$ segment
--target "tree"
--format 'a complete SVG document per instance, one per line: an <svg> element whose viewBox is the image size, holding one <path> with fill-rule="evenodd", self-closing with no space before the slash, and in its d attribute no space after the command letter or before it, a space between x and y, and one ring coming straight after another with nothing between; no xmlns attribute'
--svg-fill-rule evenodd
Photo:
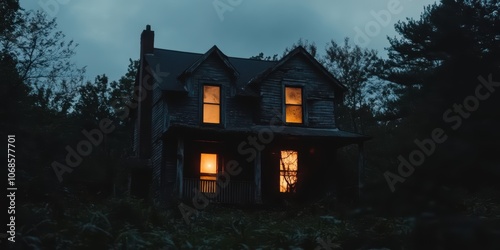
<svg viewBox="0 0 500 250"><path fill-rule="evenodd" d="M262 52L261 51L258 55L250 57L249 59L263 60L266 61L278 61L278 54L274 54L271 58L271 56L264 56L264 53Z"/></svg>
<svg viewBox="0 0 500 250"><path fill-rule="evenodd" d="M297 42L291 45L291 47L287 47L284 51L282 55L282 57L286 56L287 54L296 48L300 46L302 47L308 52L315 58L319 61L321 62L321 60L318 53L316 44L314 42L310 42L306 39L307 40L303 40L301 37Z"/></svg>
<svg viewBox="0 0 500 250"><path fill-rule="evenodd" d="M401 120L397 134L400 154L404 156L416 150L421 150L420 146L425 139L428 154L412 176L404 184L411 193L408 197L429 197L436 204L447 198L440 195L443 188L448 186L465 188L475 190L498 183L499 173L493 170L494 166L499 164L498 151L494 145L499 144L492 138L499 138L500 117L498 111L500 96L486 91L488 85L492 88L500 82L500 19L499 11L500 4L499 0L467 0L463 1L441 0L440 2L426 7L419 20L409 19L405 22L398 22L395 27L400 37L390 38L388 79L403 86L403 95L397 104L401 107L397 117ZM443 129L446 140L445 144L428 141L436 128Z"/></svg>
<svg viewBox="0 0 500 250"><path fill-rule="evenodd" d="M317 47L315 43L313 42L311 43L307 40L303 40L301 37L297 42L293 44L289 47L285 48L284 52L283 52L281 57L278 57L278 54L274 54L271 58L271 56L265 56L263 52L261 52L257 55L256 56L252 56L248 59L254 59L268 61L276 61L280 60L289 53L296 48L300 46L301 46L307 50L312 56L319 60L320 59L318 54L317 53Z"/></svg>
<svg viewBox="0 0 500 250"><path fill-rule="evenodd" d="M391 67L389 79L405 87L417 89L420 94L425 95L426 106L439 107L444 107L470 93L470 87L476 84L478 75L498 72L500 53L500 16L498 12L500 5L499 0L472 0L462 1L442 0L440 4L434 4L425 8L424 12L419 20L410 19L406 22L398 22L395 26L397 32L401 34L402 38L389 38L390 45L389 52ZM442 119L439 108L436 115L437 120ZM410 102L417 107L423 103ZM408 112L402 115L408 115L412 113Z"/></svg>
<svg viewBox="0 0 500 250"><path fill-rule="evenodd" d="M395 98L395 94L390 83L385 82L377 77L383 69L383 65L382 61L378 56L376 50L363 49L356 45L354 46L350 43L348 38L344 38L344 45L337 44L333 39L326 47L326 53L323 60L328 70L346 86L348 90L344 96L344 100L345 108L340 115L340 121L345 120L351 121L343 125L349 130L364 133L363 119L368 119L375 112L384 112L385 104L393 98ZM368 117L362 115L362 113L368 114ZM381 97L386 99L381 101ZM364 110L369 112L361 112Z"/></svg>
<svg viewBox="0 0 500 250"><path fill-rule="evenodd" d="M102 75L98 75L93 83L89 81L84 85L83 85L78 88L79 98L75 105L75 113L83 122L87 123L92 126L98 126L100 120L106 118L111 118L112 114L110 104L110 94L111 90L110 85L108 81L108 77L104 74Z"/></svg>
<svg viewBox="0 0 500 250"><path fill-rule="evenodd" d="M26 114L29 110L30 103L29 90L22 82L16 69L16 64L10 55L1 53L0 56L0 79L2 79L0 87L0 117L9 122L1 122L2 126L1 131L4 131L8 133L13 133L15 129L19 128L21 124L22 116L21 114Z"/></svg>
<svg viewBox="0 0 500 250"><path fill-rule="evenodd" d="M113 112L116 117L122 125L127 121L123 118L127 115L126 113L129 108L128 105L130 101L130 96L133 96L134 86L136 80L136 76L139 65L139 60L135 60L129 59L129 63L127 73L123 76L117 81L113 81L110 86L112 90L111 93L111 104L113 108Z"/></svg>
<svg viewBox="0 0 500 250"><path fill-rule="evenodd" d="M19 20L18 16L20 12L18 12L20 8L18 0L4 0L0 2L0 15L3 19L0 19L0 37L2 37L2 41L6 37L5 35L13 31L13 29L15 25Z"/></svg>
<svg viewBox="0 0 500 250"><path fill-rule="evenodd" d="M55 19L49 20L46 14L41 11L20 11L19 14L20 21L15 24L1 42L4 51L8 51L17 63L17 68L21 79L26 85L30 87L37 98L37 105L62 112L68 112L76 94L77 87L82 81L85 68L79 68L70 60L74 56L77 45L71 40L67 42L64 35L61 31L57 31L57 25Z"/></svg>

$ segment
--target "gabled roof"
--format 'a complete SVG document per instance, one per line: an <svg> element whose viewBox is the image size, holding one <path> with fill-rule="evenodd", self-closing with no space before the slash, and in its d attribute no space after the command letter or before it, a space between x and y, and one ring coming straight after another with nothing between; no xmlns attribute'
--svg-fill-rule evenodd
<svg viewBox="0 0 500 250"><path fill-rule="evenodd" d="M224 64L230 71L233 75L231 75L235 78L239 77L239 73L236 69L231 63L226 55L220 51L217 46L214 45L211 49L204 54L199 59L183 72L179 75L179 78L182 79L188 76L194 72L195 72L198 67L212 55L216 55L217 57L221 59Z"/></svg>
<svg viewBox="0 0 500 250"><path fill-rule="evenodd" d="M348 89L337 79L322 65L304 48L302 46L298 46L276 63L273 67L268 69L260 74L251 79L250 84L257 82L259 82L265 78L269 75L274 72L291 59L300 54L305 56L306 59L311 63L323 74L335 84L334 88L335 87L340 88L343 92Z"/></svg>
<svg viewBox="0 0 500 250"><path fill-rule="evenodd" d="M161 81L160 81L159 85L162 90L173 91L186 91L183 82L179 77L190 68L193 70L202 63L203 59L208 53L203 54L162 49L155 48L154 53L145 55L146 61L153 70L161 71L164 74L157 74ZM260 60L231 57L227 57L227 63L231 65L239 75L236 79L236 85L241 93L246 93L246 95L253 95L252 91L242 89L250 80L251 78L278 63L274 61L266 61Z"/></svg>
<svg viewBox="0 0 500 250"><path fill-rule="evenodd" d="M224 54L214 45L210 50L203 54L161 49L155 48L153 54L146 54L145 59L149 66L156 74L157 80L161 89L165 91L171 91L186 92L187 90L184 85L183 81L185 77L191 74L206 60L212 55L219 57L227 68L233 74L238 91L237 94L247 96L258 96L258 94L252 91L251 88L244 88L251 83L256 83L260 81L276 70L292 58L299 54L303 55L321 72L338 88L346 91L346 87L340 83L337 79L308 53L304 48L300 46L293 50L279 61L269 61L243 58L229 57Z"/></svg>

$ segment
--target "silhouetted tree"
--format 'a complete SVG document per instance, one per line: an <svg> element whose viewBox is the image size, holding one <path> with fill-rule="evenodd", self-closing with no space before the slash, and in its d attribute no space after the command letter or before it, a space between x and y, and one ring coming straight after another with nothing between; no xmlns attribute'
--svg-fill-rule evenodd
<svg viewBox="0 0 500 250"><path fill-rule="evenodd" d="M356 45L352 45L346 37L342 46L333 40L326 46L326 53L324 57L324 62L329 71L342 83L349 89L344 95L344 108L340 110L339 121L343 125L344 129L356 132L364 132L363 123L372 118L374 113L384 111L386 99L396 98L394 91L392 90L393 86L376 77L383 71L383 65L382 61L378 56L376 50L363 49ZM372 112L361 112L362 108ZM368 114L368 117L363 117L361 113Z"/></svg>
<svg viewBox="0 0 500 250"><path fill-rule="evenodd" d="M264 56L264 53L262 52L261 51L258 55L250 57L249 59L253 59L269 61L278 61L278 54L274 54L271 58L271 56Z"/></svg>
<svg viewBox="0 0 500 250"><path fill-rule="evenodd" d="M426 8L419 20L409 19L404 22L398 22L395 27L400 36L399 38L390 38L389 61L390 68L386 78L401 85L404 91L398 103L399 109L394 115L399 121L396 133L397 145L402 156L407 159L410 152L417 150L424 151L413 141L418 140L432 139L432 131L437 128L443 130L447 140L443 143L426 141L427 152L424 156L424 162L414 167L414 172L402 183L394 178L390 178L396 186L411 192L407 197L424 197L418 201L422 208L438 210L450 210L451 205L442 203L452 196L445 190L449 187L462 187L473 190L498 183L499 173L495 168L500 161L498 157L498 144L500 121L498 110L500 96L488 90L486 86L500 82L500 17L499 12L500 2L496 0L468 0L464 1L443 0ZM397 160L393 167L395 173L401 163Z"/></svg>
<svg viewBox="0 0 500 250"><path fill-rule="evenodd" d="M75 53L76 45L72 40L66 41L65 36L62 32L57 30L57 24L55 19L49 19L44 11L19 11L18 14L20 21L16 22L2 40L1 45L4 51L8 51L17 63L17 70L22 81L31 88L36 97L38 106L63 112L64 113L70 111L76 95L77 86L82 82L85 68L77 68L75 64L71 60Z"/></svg>
<svg viewBox="0 0 500 250"><path fill-rule="evenodd" d="M319 61L321 62L321 59L319 54L318 53L317 46L314 42L310 42L306 39L307 40L303 40L301 37L297 42L286 48L283 53L282 56L283 57L289 53L291 51L300 46L304 48L307 51L314 57Z"/></svg>

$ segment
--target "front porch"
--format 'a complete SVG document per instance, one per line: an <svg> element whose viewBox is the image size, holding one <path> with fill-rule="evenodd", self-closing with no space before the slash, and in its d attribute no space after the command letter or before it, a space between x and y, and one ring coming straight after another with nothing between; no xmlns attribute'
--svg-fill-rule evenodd
<svg viewBox="0 0 500 250"><path fill-rule="evenodd" d="M251 143L246 143L250 135L259 133L243 133L234 131L228 135L227 131L196 129L184 129L169 138L175 142L176 157L174 161L176 173L174 193L176 197L185 200L193 200L202 195L211 202L226 204L274 203L284 197L305 197L306 200L338 188L337 184L342 177L335 162L337 149L350 144L358 144L359 154L359 178L357 182L361 190L362 183L361 179L363 162L363 142L367 138L342 131L321 129L286 129L273 135L274 140L255 147ZM238 171L230 165L235 165Z"/></svg>

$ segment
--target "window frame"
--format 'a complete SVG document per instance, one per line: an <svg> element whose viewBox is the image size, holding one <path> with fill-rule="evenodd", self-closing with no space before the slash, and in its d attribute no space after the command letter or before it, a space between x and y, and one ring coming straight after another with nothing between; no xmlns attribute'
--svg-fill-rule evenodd
<svg viewBox="0 0 500 250"><path fill-rule="evenodd" d="M290 84L288 83L283 85L282 92L282 104L283 122L288 125L295 126L306 126L307 124L307 116L305 98L305 85L303 84ZM295 122L287 122L287 115L286 111L288 105L293 106L300 106L302 109L302 122L299 123ZM297 88L301 90L301 104L287 104L286 101L286 89L289 88Z"/></svg>
<svg viewBox="0 0 500 250"><path fill-rule="evenodd" d="M199 109L200 125L204 126L225 127L225 107L224 96L223 94L225 90L224 86L222 84L212 81L201 81L199 85L199 90L200 88L199 95L199 103L200 107ZM216 105L213 103L205 103L204 98L204 87L206 86L211 86L218 87L219 89L219 123L213 123L205 122L204 120L205 104Z"/></svg>

